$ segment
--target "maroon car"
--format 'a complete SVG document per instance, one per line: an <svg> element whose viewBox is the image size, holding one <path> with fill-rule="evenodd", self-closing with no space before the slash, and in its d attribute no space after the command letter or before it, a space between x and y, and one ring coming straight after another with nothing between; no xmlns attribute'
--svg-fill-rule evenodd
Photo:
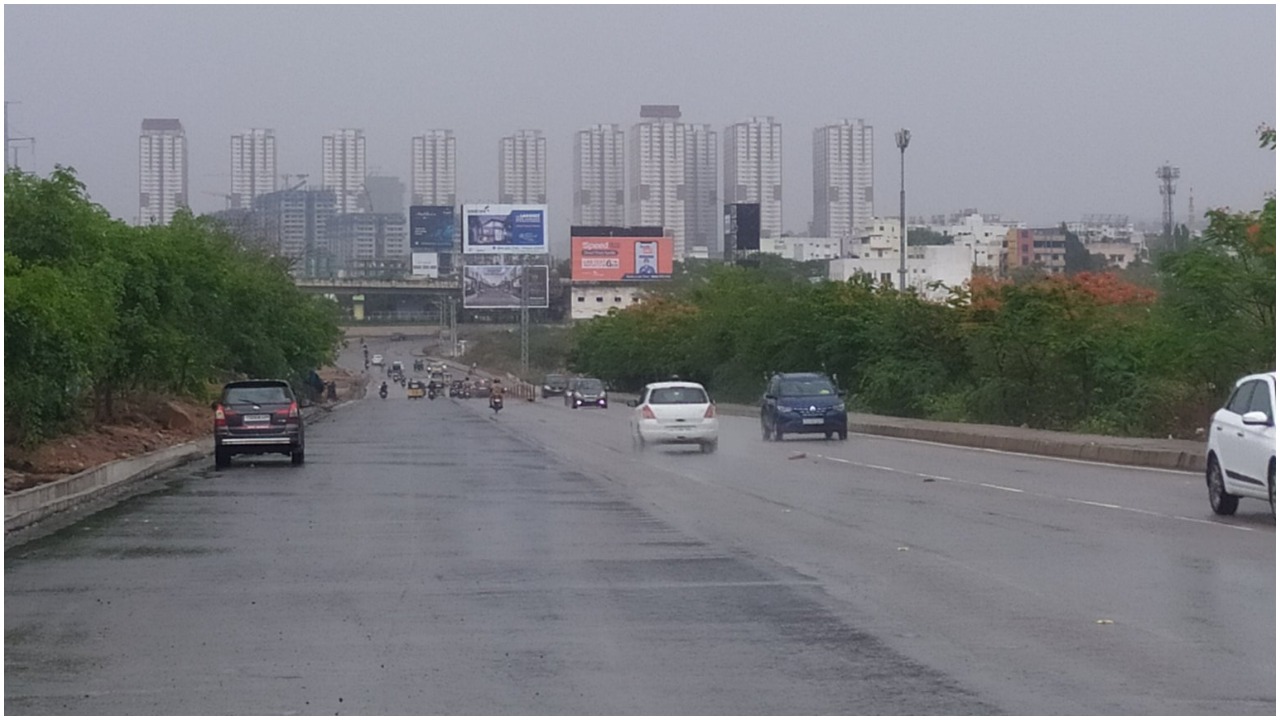
<svg viewBox="0 0 1280 720"><path fill-rule="evenodd" d="M304 463L305 446L303 422L298 402L288 382L277 380L249 380L228 383L224 386L220 401L214 402L215 467L222 468L229 466L233 455L278 453L289 455L294 466Z"/></svg>

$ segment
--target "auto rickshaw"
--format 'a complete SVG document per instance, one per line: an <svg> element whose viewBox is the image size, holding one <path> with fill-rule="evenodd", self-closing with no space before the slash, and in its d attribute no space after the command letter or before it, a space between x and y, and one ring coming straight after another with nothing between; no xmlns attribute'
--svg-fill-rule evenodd
<svg viewBox="0 0 1280 720"><path fill-rule="evenodd" d="M417 379L410 379L407 385L407 395L409 399L421 399L425 397L427 392L426 384Z"/></svg>

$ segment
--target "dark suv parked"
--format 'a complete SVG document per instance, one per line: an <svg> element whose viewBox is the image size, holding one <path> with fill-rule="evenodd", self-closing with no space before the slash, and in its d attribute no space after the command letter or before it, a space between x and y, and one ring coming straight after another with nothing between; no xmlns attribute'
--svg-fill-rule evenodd
<svg viewBox="0 0 1280 720"><path fill-rule="evenodd" d="M823 433L828 440L837 434L842 441L848 438L847 414L843 398L846 392L838 389L828 377L821 373L780 373L771 377L762 401L761 414L762 437L766 440L782 440L785 433Z"/></svg>
<svg viewBox="0 0 1280 720"><path fill-rule="evenodd" d="M229 466L233 455L279 453L290 455L293 465L301 465L304 461L305 444L303 422L297 400L289 384L280 380L248 380L228 383L224 386L220 400L214 403L215 467L222 468Z"/></svg>

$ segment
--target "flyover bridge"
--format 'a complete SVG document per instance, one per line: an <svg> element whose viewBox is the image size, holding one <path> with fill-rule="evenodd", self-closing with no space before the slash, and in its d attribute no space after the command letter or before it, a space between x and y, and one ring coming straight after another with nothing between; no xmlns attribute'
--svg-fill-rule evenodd
<svg viewBox="0 0 1280 720"><path fill-rule="evenodd" d="M394 279L354 278L297 278L294 284L303 291L332 297L355 320L385 319L397 322L439 318L450 304L460 307L462 290L459 278L432 279L428 278Z"/></svg>

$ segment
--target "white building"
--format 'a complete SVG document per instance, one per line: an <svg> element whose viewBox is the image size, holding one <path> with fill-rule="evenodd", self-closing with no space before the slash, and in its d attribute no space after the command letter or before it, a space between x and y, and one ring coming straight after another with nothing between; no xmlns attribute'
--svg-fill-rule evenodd
<svg viewBox="0 0 1280 720"><path fill-rule="evenodd" d="M373 260L391 260L402 261L407 265L409 258L408 231L406 218L401 214L363 213L336 214L328 221L328 242L340 264L348 269Z"/></svg>
<svg viewBox="0 0 1280 720"><path fill-rule="evenodd" d="M771 117L754 117L726 128L724 142L724 203L760 203L760 238L776 238L782 234L782 176L781 172L782 126Z"/></svg>
<svg viewBox="0 0 1280 720"><path fill-rule="evenodd" d="M156 224L169 225L177 208L189 207L187 146L183 128L179 119L146 119L142 121L139 149L139 223L145 225Z"/></svg>
<svg viewBox="0 0 1280 720"><path fill-rule="evenodd" d="M760 241L760 252L772 254L791 260L799 262L805 262L813 260L828 260L842 257L844 242L838 238L798 237L784 237L766 238L762 237Z"/></svg>
<svg viewBox="0 0 1280 720"><path fill-rule="evenodd" d="M836 237L855 237L861 234L874 215L874 196L873 189L874 167L873 128L860 119L855 121L845 120L840 123L815 129L813 137L814 207L813 233L817 236Z"/></svg>
<svg viewBox="0 0 1280 720"><path fill-rule="evenodd" d="M338 215L359 212L360 197L363 191L366 174L365 138L361 129L341 129L322 138L322 188L332 190L335 194Z"/></svg>
<svg viewBox="0 0 1280 720"><path fill-rule="evenodd" d="M1002 256L1005 252L1005 240L1009 229L1025 228L1025 224L991 219L975 212L961 217L953 218L949 225L931 227L934 231L951 236L955 244L969 248L973 265L999 271Z"/></svg>
<svg viewBox="0 0 1280 720"><path fill-rule="evenodd" d="M571 287L570 308L570 316L572 320L584 320L607 315L610 309L621 309L640 302L648 289L642 286L628 285L602 285L576 285Z"/></svg>
<svg viewBox="0 0 1280 720"><path fill-rule="evenodd" d="M272 129L253 128L231 137L231 191L228 199L230 209L251 209L256 198L277 190L277 161L276 140Z"/></svg>
<svg viewBox="0 0 1280 720"><path fill-rule="evenodd" d="M457 206L456 140L451 129L433 129L412 138L411 155L411 205L434 206Z"/></svg>
<svg viewBox="0 0 1280 720"><path fill-rule="evenodd" d="M686 148L684 126L679 122L680 114L679 106L663 105L643 105L641 109L641 122L633 126L630 139L628 224L632 226L662 226L673 239L674 257L679 260L686 256Z"/></svg>
<svg viewBox="0 0 1280 720"><path fill-rule="evenodd" d="M546 140L540 130L519 130L514 135L501 138L499 145L499 202L506 204L547 204Z"/></svg>
<svg viewBox="0 0 1280 720"><path fill-rule="evenodd" d="M924 298L935 301L942 301L949 295L949 288L959 286L972 278L972 265L969 248L953 245L910 246L907 253L907 287L913 289ZM900 264L897 256L891 257L878 257L841 258L829 261L828 278L834 281L844 282L859 274L869 275L876 283L893 288L898 287L899 270ZM935 282L940 282L946 287L932 288L928 287Z"/></svg>
<svg viewBox="0 0 1280 720"><path fill-rule="evenodd" d="M844 245L844 257L875 258L890 258L897 262L901 251L901 223L900 218L873 217L863 231L850 238Z"/></svg>
<svg viewBox="0 0 1280 720"><path fill-rule="evenodd" d="M574 151L574 195L573 222L578 225L622 227L626 224L625 179L625 133L618 124L598 124L579 131L575 134Z"/></svg>

